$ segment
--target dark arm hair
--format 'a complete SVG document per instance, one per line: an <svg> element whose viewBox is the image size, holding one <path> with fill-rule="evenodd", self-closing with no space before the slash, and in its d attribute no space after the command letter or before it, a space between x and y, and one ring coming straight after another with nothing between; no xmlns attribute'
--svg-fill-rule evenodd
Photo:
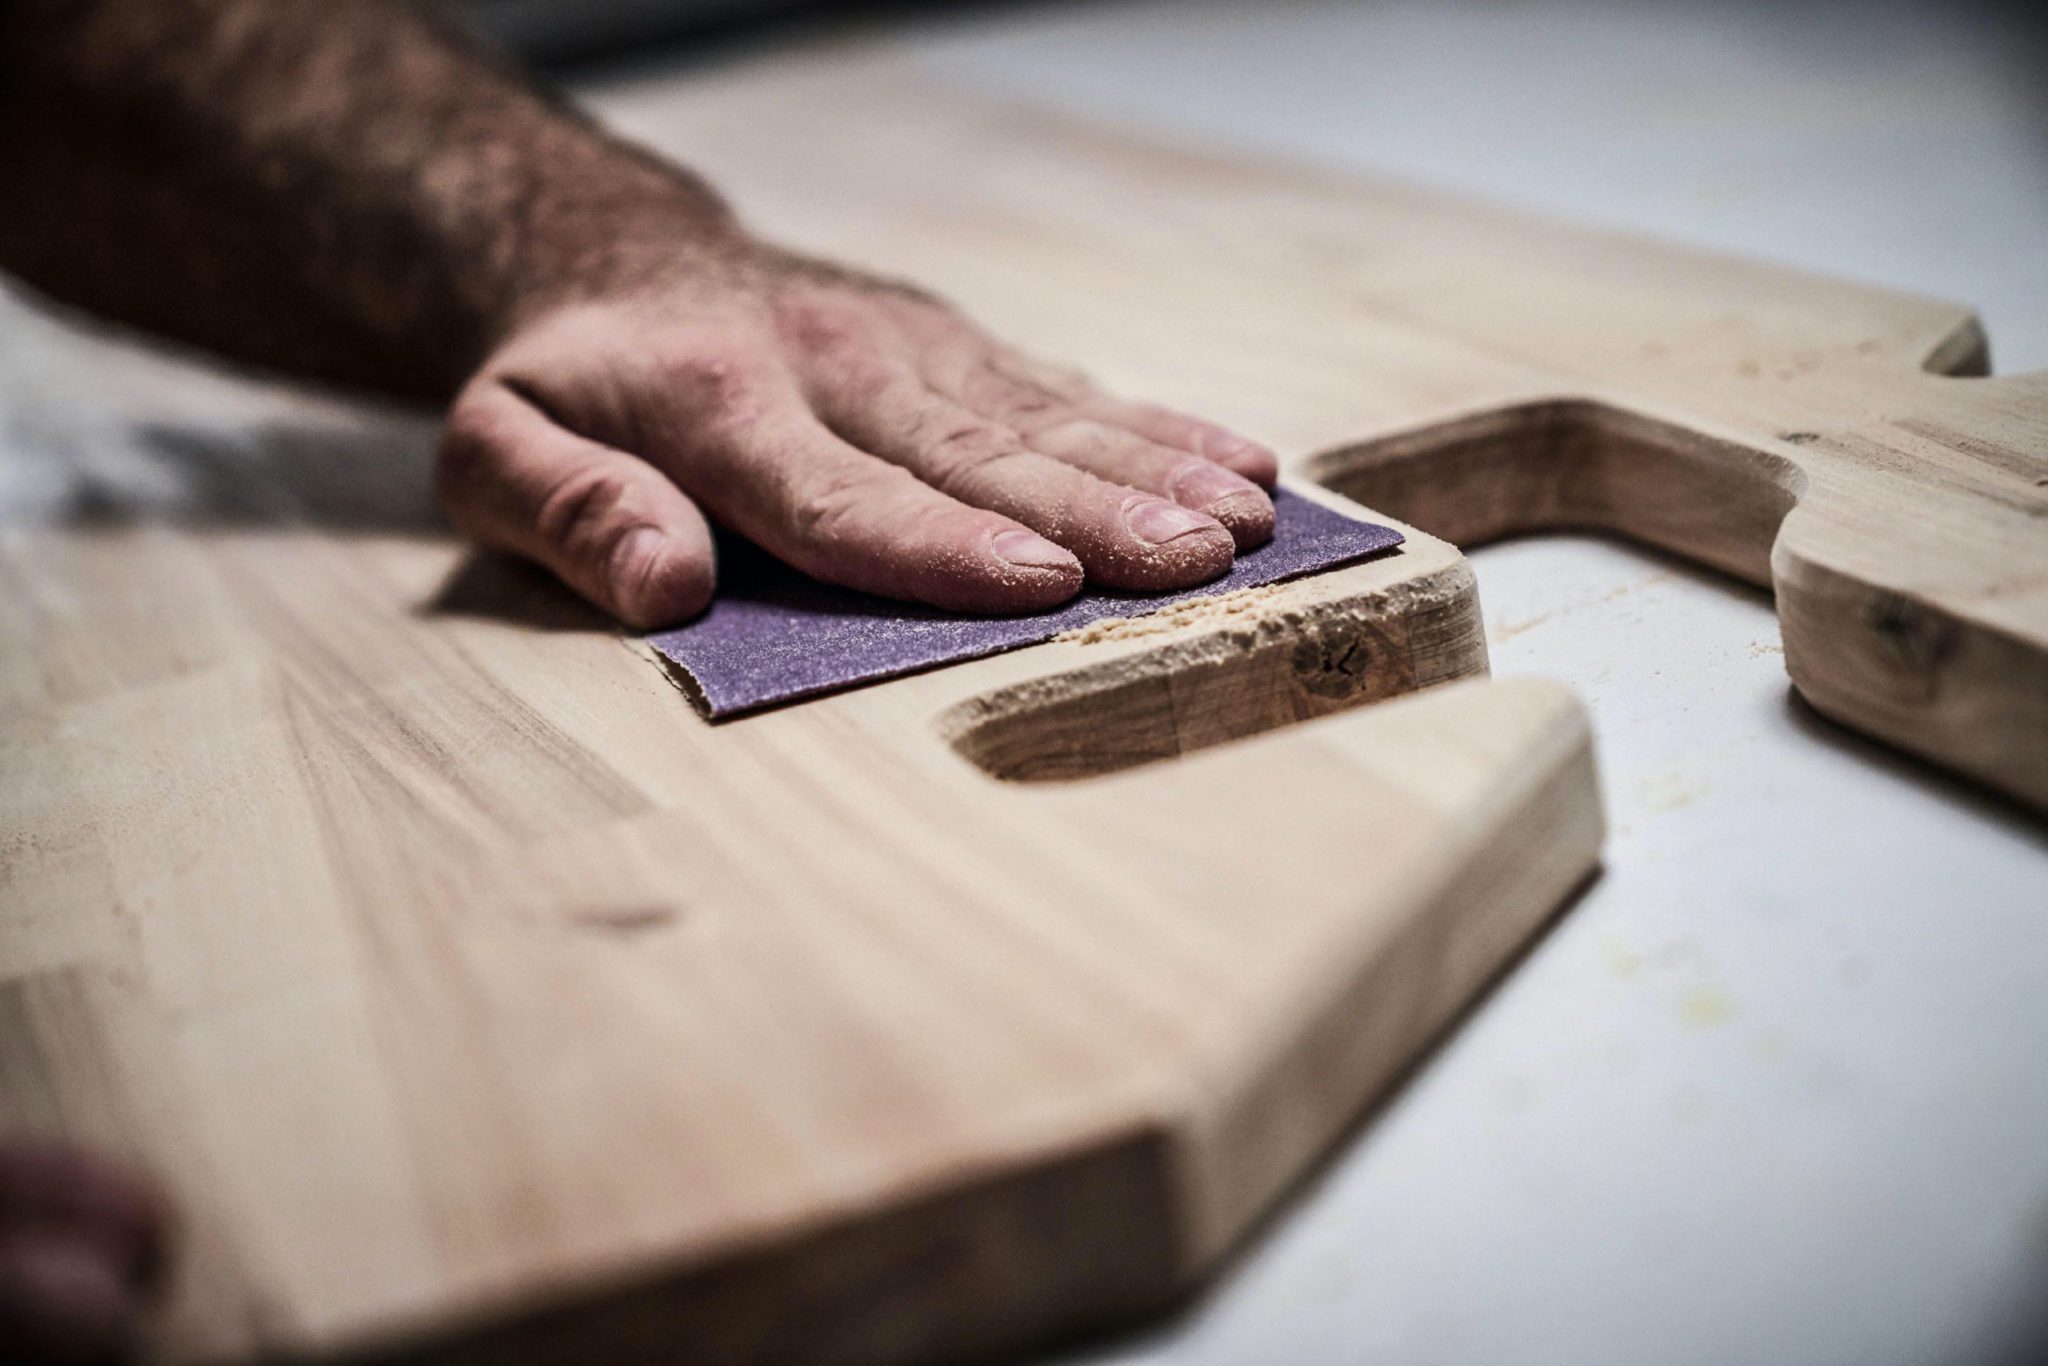
<svg viewBox="0 0 2048 1366"><path fill-rule="evenodd" d="M66 303L237 358L313 378L425 399L448 395L511 322L572 283L589 288L658 254L676 268L729 251L738 234L726 206L702 181L610 135L414 6L394 0L15 0L0 9L0 267Z"/></svg>

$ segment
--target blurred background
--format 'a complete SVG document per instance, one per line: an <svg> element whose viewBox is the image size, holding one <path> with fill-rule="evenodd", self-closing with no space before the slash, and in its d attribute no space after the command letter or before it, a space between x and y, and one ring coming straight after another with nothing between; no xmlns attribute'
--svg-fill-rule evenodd
<svg viewBox="0 0 2048 1366"><path fill-rule="evenodd" d="M457 13L561 76L599 80L608 68L751 51L858 31L912 44L940 69L987 86L1236 145L1365 169L1607 225L1632 228L1974 303L1985 313L1998 369L2048 367L2048 5L1972 0L1385 0L1275 0L1269 3L1001 3L997 0L443 0Z"/></svg>

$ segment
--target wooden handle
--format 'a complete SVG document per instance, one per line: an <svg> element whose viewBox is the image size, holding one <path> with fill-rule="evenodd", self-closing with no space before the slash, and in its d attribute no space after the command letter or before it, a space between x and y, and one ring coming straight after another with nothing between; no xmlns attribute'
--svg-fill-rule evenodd
<svg viewBox="0 0 2048 1366"><path fill-rule="evenodd" d="M1592 396L1523 401L1426 424L1314 457L1304 472L1352 497L1467 545L1547 530L1601 530L1643 541L1773 590L1783 624L1788 672L1804 697L1824 714L2048 810L2048 375L1966 380L1874 364L1840 375L1823 370L1773 404L1796 412L1761 434L1753 411L1736 423L1697 413L1681 417Z"/></svg>

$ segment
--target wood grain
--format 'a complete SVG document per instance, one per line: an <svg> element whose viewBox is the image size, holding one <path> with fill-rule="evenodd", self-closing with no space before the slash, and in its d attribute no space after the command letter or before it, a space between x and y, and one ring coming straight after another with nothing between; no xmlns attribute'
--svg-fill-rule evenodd
<svg viewBox="0 0 2048 1366"><path fill-rule="evenodd" d="M1334 175L1146 144L1061 117L922 84L883 56L828 59L687 89L658 82L611 91L603 108L636 133L707 168L775 232L905 272L957 295L1002 329L1126 388L1199 410L1279 442L1294 472L1463 545L1526 532L1584 528L1637 538L1775 590L1793 684L1828 717L2048 810L2048 374L1987 379L1988 345L1970 309Z"/></svg>
<svg viewBox="0 0 2048 1366"><path fill-rule="evenodd" d="M1601 821L1585 718L1555 684L1489 681L1469 566L1423 530L1397 555L1123 631L1097 633L709 727L649 663L537 574L464 553L425 506L427 430L47 333L50 364L10 379L10 403L42 406L44 489L0 536L0 689L7 771L0 835L0 1121L137 1151L165 1174L187 1215L184 1271L155 1350L174 1361L294 1354L439 1360L883 1361L1012 1344L1154 1306L1193 1285L1504 964L1594 867ZM1477 209L1414 192L1188 154L919 84L886 60L844 54L711 80L614 88L603 111L722 179L765 227L927 280L1030 345L1279 442L1304 492L1319 482L1457 539L1571 524L1634 534L1779 589L1794 679L1829 712L2036 802L2043 796L2040 382L1953 379L1981 350L1965 310Z"/></svg>
<svg viewBox="0 0 2048 1366"><path fill-rule="evenodd" d="M37 590L16 658L43 663L10 696L36 767L68 781L16 795L10 833L4 1092L13 1120L143 1152L175 1183L196 1249L161 1347L175 1359L333 1351L564 1361L688 1349L700 1360L876 1360L1017 1339L1159 1302L1213 1260L1588 872L1600 829L1583 718L1553 684L1468 685L1170 764L1130 768L1164 745L1188 748L1480 667L1469 573L1441 543L1274 590L1257 610L1091 644L1067 641L711 728L652 667L601 629L537 631L530 622L423 610L460 550L390 537L153 528L100 534L14 531L5 542L9 579ZM166 624L133 653L103 635L96 604L154 603ZM1092 700L1094 726L1029 728L1031 690ZM1325 671L1312 645L1350 632L1385 666ZM1019 776L1129 768L1084 782L1004 782L964 755ZM63 897L64 934L27 912ZM502 599L555 590L516 572Z"/></svg>

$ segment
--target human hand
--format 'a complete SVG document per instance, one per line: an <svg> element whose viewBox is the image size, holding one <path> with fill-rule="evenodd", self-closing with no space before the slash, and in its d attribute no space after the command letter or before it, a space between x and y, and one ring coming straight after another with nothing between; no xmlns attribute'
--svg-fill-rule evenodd
<svg viewBox="0 0 2048 1366"><path fill-rule="evenodd" d="M438 489L455 522L479 540L541 560L584 595L637 628L677 622L704 608L715 586L707 513L823 580L954 609L1005 613L1049 608L1093 583L1154 591L1211 580L1271 532L1272 453L1195 419L1112 399L1078 379L1025 359L928 296L762 245L702 178L616 136L468 46L414 5L372 0L286 6L255 0L0 5L0 86L22 93L0 133L11 195L0 197L0 265L63 300L290 374L410 398L455 399L439 458ZM146 135L148 155L110 155L107 129Z"/></svg>
<svg viewBox="0 0 2048 1366"><path fill-rule="evenodd" d="M0 1355L11 1361L70 1366L124 1359L148 1302L161 1287L166 1268L168 1216L162 1196L147 1178L114 1159L57 1143L0 1139Z"/></svg>
<svg viewBox="0 0 2048 1366"><path fill-rule="evenodd" d="M1104 587L1155 592L1198 584L1225 573L1236 553L1271 537L1276 459L1270 451L1202 420L1111 398L1078 377L1023 358L941 303L910 289L752 244L684 271L611 283L591 297L555 300L516 324L455 400L439 455L438 493L456 525L481 542L540 561L585 597L637 629L676 624L700 612L714 595L715 569L706 512L815 578L955 610L998 613L1046 610L1076 594L1085 580Z"/></svg>

